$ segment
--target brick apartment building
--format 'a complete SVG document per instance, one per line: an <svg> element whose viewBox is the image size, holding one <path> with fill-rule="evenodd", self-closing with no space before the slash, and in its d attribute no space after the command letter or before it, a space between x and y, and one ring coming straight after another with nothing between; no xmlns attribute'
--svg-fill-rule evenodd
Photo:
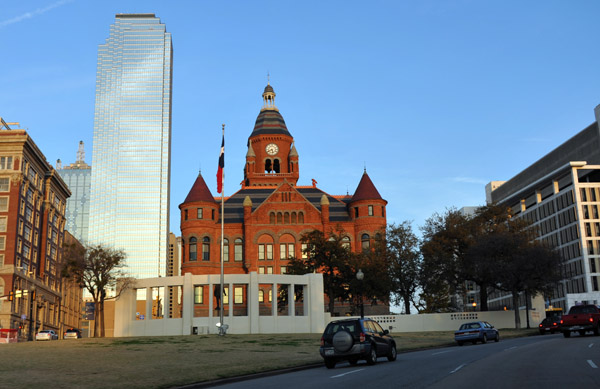
<svg viewBox="0 0 600 389"><path fill-rule="evenodd" d="M290 258L304 256L300 241L303 233L319 230L327 234L340 228L344 231L346 243L354 253L369 248L376 233L385 229L387 201L383 199L365 171L353 195L331 195L318 188L314 179L312 186L297 186L300 171L299 156L293 137L287 128L283 118L275 104L275 93L271 85L267 85L262 96L264 104L258 116L253 130L249 137L241 189L224 199L224 274L242 274L252 272L268 274L284 274ZM191 273L196 275L220 273L221 239L221 198L212 195L203 177L199 174L184 202L179 206L181 213L182 274ZM208 300L213 293L205 286L195 286L195 313L203 316L208 308ZM248 296L244 286L233 286L234 307L240 304L242 310ZM262 304L274 298L270 285L259 288L259 300ZM368 314L389 314L389 306L381 304L377 306L364 306ZM332 315L344 315L349 309L340 304ZM229 296L224 296L223 303L227 304Z"/></svg>
<svg viewBox="0 0 600 389"><path fill-rule="evenodd" d="M11 128L19 123L7 123L0 118L0 297L0 328L19 329L20 339L31 339L38 329L51 329L62 333L66 311L69 326L78 324L79 314L81 295L71 291L69 286L62 282L60 274L63 241L65 236L65 209L70 190L25 130ZM75 304L68 307L64 304Z"/></svg>

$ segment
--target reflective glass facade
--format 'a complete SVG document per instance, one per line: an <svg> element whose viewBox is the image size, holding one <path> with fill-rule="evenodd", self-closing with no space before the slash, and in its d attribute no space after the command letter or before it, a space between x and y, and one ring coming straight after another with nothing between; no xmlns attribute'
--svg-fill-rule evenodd
<svg viewBox="0 0 600 389"><path fill-rule="evenodd" d="M133 15L117 15L105 44L99 44L97 72L93 146L89 241L125 250L127 257L128 272L137 279L165 275L168 250L171 116L172 55L171 36L159 19L150 14Z"/></svg>
<svg viewBox="0 0 600 389"><path fill-rule="evenodd" d="M84 163L78 165L74 164L64 169L57 170L63 180L69 188L71 195L67 200L65 215L66 221L66 229L78 240L82 243L87 242L88 237L90 202L91 168Z"/></svg>

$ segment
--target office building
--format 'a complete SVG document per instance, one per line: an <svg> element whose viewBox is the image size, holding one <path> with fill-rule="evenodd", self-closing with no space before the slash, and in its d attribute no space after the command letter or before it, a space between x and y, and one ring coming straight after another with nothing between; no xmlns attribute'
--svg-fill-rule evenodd
<svg viewBox="0 0 600 389"><path fill-rule="evenodd" d="M598 124L600 120L600 105L595 110L596 121L530 166L506 182L494 181L486 186L486 197L493 202L508 205L512 210L513 214L531 221L538 232L539 239L557 247L565 261L563 272L565 277L558 285L552 296L548 296L547 303L548 309L562 308L564 312L574 305L582 303L596 304L600 303L600 132ZM506 307L510 308L510 295L496 291L490 295L489 305L490 309Z"/></svg>
<svg viewBox="0 0 600 389"><path fill-rule="evenodd" d="M152 14L118 14L110 28L110 34L105 43L99 45L97 71L89 228L89 243L98 244L125 250L126 255L127 273L137 278L165 276L168 250L172 73L172 57L171 34L166 31L166 26Z"/></svg>
<svg viewBox="0 0 600 389"><path fill-rule="evenodd" d="M67 200L66 213L66 229L80 242L84 243L88 241L88 237L90 202L91 172L91 167L85 161L84 142L80 140L75 163L63 167L60 160L57 161L56 169L71 191L71 197Z"/></svg>

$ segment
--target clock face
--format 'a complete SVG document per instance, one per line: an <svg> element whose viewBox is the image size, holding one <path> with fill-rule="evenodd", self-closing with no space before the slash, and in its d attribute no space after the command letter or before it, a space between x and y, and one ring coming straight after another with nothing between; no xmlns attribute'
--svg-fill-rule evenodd
<svg viewBox="0 0 600 389"><path fill-rule="evenodd" d="M267 153L268 154L273 156L274 155L278 153L278 147L276 144L272 143L271 143L267 145L265 149Z"/></svg>

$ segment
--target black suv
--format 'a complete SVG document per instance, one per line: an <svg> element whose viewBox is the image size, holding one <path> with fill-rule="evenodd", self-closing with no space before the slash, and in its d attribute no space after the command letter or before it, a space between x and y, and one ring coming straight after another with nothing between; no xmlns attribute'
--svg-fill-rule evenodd
<svg viewBox="0 0 600 389"><path fill-rule="evenodd" d="M364 319L349 319L333 321L328 324L321 339L320 353L324 360L325 366L330 369L335 367L336 362L343 360L348 360L351 365L355 365L360 359L364 359L371 365L376 363L378 357L386 356L390 362L396 360L397 353L395 340L389 335L389 330L384 330L376 321L366 318Z"/></svg>

